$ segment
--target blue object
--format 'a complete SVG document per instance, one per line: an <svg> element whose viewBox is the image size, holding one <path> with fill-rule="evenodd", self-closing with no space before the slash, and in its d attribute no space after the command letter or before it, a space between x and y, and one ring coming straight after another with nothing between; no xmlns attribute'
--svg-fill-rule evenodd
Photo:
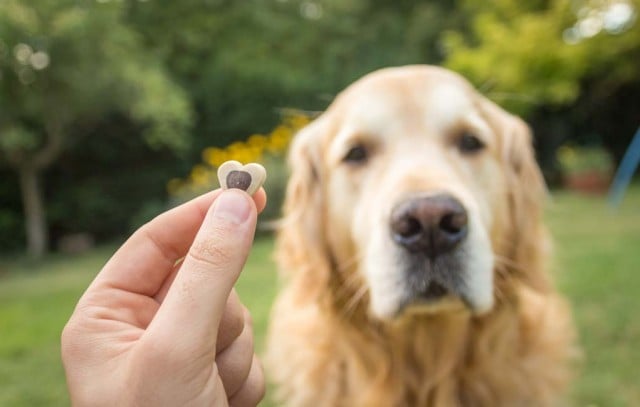
<svg viewBox="0 0 640 407"><path fill-rule="evenodd" d="M617 208L620 204L635 172L640 162L640 128L638 128L617 170L613 181L609 191L608 201L611 208Z"/></svg>

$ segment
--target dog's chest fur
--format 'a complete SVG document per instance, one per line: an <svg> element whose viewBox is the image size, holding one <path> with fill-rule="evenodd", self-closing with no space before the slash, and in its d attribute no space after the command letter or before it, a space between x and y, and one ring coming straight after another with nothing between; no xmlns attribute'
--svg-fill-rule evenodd
<svg viewBox="0 0 640 407"><path fill-rule="evenodd" d="M419 316L408 318L393 326L360 325L338 320L338 315L311 304L284 304L293 298L283 295L276 307L287 307L290 318L280 318L272 328L287 334L278 335L279 346L271 348L282 350L287 354L270 353L268 363L271 367L270 376L278 385L277 398L287 406L536 406L557 405L557 397L571 376L566 361L573 356L570 340L565 334L570 325L569 317L557 311L566 309L559 298L552 297L537 305L536 312L523 313L510 306L499 307L487 318L473 318L464 314L433 317ZM557 366L557 369L540 372L541 366ZM310 324L308 318L313 318L318 323ZM276 361L288 360L284 365Z"/></svg>

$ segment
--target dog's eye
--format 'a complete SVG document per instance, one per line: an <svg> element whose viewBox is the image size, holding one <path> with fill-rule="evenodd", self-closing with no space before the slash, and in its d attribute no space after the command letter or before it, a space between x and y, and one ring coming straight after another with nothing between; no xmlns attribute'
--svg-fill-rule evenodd
<svg viewBox="0 0 640 407"><path fill-rule="evenodd" d="M485 145L479 138L472 133L468 132L463 132L460 136L457 142L457 146L459 150L463 153L469 154L477 152L484 149Z"/></svg>
<svg viewBox="0 0 640 407"><path fill-rule="evenodd" d="M364 163L368 157L368 153L366 148L362 145L356 145L351 148L348 152L343 159L343 161L348 163L357 164Z"/></svg>

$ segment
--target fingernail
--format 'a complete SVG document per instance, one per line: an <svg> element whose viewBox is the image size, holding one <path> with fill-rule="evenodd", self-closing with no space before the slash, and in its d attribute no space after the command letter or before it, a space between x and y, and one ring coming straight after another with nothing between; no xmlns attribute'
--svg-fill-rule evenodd
<svg viewBox="0 0 640 407"><path fill-rule="evenodd" d="M214 205L213 214L214 218L223 219L238 224L242 224L248 219L250 212L250 205L247 199L242 192L232 190L228 190L221 193L216 200Z"/></svg>

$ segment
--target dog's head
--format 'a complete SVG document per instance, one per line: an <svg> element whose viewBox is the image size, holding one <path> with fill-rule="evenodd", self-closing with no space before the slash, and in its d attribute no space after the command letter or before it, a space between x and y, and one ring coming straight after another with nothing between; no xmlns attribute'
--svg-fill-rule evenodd
<svg viewBox="0 0 640 407"><path fill-rule="evenodd" d="M330 288L334 296L347 294L344 304L355 301L367 304L370 315L388 320L407 311L442 312L447 309L464 308L478 314L490 310L502 290L514 279L539 287L545 285L544 276L537 274L542 231L539 220L539 202L544 186L533 156L528 128L521 120L507 113L479 94L460 76L440 68L421 66L384 69L366 76L343 91L323 114L298 134L290 151L292 173L285 205L285 218L281 232L279 256L286 269L300 270L312 296L315 289Z"/></svg>

